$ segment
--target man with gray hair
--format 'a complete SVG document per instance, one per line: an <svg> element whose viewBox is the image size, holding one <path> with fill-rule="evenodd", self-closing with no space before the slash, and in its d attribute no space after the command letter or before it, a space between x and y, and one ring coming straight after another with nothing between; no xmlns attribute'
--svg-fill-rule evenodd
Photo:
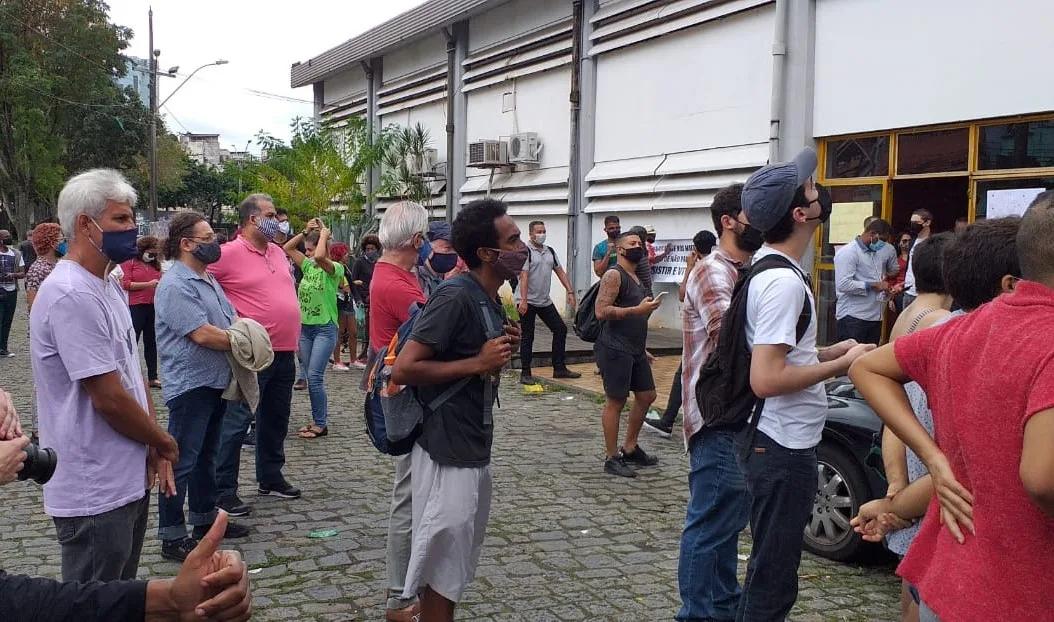
<svg viewBox="0 0 1054 622"><path fill-rule="evenodd" d="M281 231L273 200L266 194L252 194L238 206L242 235L222 246L221 258L207 268L221 285L236 310L238 317L256 320L266 329L274 349L274 360L268 368L258 373L260 403L255 414L256 430L255 452L258 493L290 499L300 498L301 491L285 480L282 472L285 462L284 443L287 435L296 370L295 358L300 336L301 316L297 295L284 251L273 242ZM237 496L241 446L253 414L243 402L229 402L224 420L216 471L219 497L217 505L233 516L247 516L253 509Z"/></svg>
<svg viewBox="0 0 1054 622"><path fill-rule="evenodd" d="M149 495L158 469L178 460L177 441L155 422L154 406L142 374L130 313L119 285L107 276L114 266L137 255L134 209L137 194L118 171L97 168L71 178L58 196L58 216L70 249L39 288L30 316L30 351L35 382L44 389L35 393L41 444L54 448L60 458L53 478L43 490L45 510L54 520L60 547L63 581L98 581L135 579L148 517ZM161 481L162 493L175 493L172 481Z"/></svg>
<svg viewBox="0 0 1054 622"><path fill-rule="evenodd" d="M387 346L402 324L408 320L411 305L424 303L426 297L413 270L421 258L428 258L428 218L425 208L414 202L401 202L387 209L381 220L379 232L383 253L376 263L370 284L369 331L370 354L366 369L371 367L377 351ZM411 622L420 611L416 599L402 599L410 556L412 540L412 510L411 455L407 454L395 458L395 477L389 518L386 565L388 584L388 596L386 604L386 620L393 622Z"/></svg>

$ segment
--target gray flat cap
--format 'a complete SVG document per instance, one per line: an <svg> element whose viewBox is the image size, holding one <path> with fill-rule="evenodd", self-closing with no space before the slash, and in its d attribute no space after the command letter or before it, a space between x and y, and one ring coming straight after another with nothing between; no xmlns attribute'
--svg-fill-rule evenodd
<svg viewBox="0 0 1054 622"><path fill-rule="evenodd" d="M812 148L806 147L792 161L768 165L758 170L747 179L742 191L742 206L752 226L764 232L771 230L791 208L791 203L795 192L817 169L817 154Z"/></svg>

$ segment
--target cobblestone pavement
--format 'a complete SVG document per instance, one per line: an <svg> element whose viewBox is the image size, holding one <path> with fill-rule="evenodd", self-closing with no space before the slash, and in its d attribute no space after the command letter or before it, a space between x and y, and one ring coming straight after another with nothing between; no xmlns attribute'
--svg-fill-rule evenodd
<svg viewBox="0 0 1054 622"><path fill-rule="evenodd" d="M687 460L677 437L669 442L646 436L642 442L662 456L662 465L629 482L603 475L599 405L589 396L562 391L526 396L511 374L503 383L494 452L495 501L477 579L465 595L458 619L503 621L594 620L671 620L679 605L676 576L679 536L687 498ZM302 500L290 501L254 496L252 453L243 451L242 492L255 506L255 513L243 521L254 529L250 538L231 545L242 552L251 568L257 620L383 620L384 560L387 510L393 473L392 460L376 453L364 435L357 373L329 373L331 434L313 441L288 438L286 476L303 490ZM792 620L892 620L898 617L898 582L889 563L854 567L805 555L800 572L800 594ZM34 483L17 482L4 487L0 509L0 565L9 572L58 577L59 551L51 521L43 514L40 490ZM21 412L28 413L32 384L27 354L25 320L17 319L11 340L15 358L0 359L0 385L12 392ZM139 571L141 577L172 576L178 565L161 561L154 510ZM309 409L306 392L295 392L293 430L308 421ZM336 528L340 535L325 539L308 539L309 531ZM742 561L750 547L746 533L740 547Z"/></svg>

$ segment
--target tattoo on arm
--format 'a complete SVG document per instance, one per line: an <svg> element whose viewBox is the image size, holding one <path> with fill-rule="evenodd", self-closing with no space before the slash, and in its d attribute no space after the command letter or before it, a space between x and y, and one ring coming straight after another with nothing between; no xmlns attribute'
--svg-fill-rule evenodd
<svg viewBox="0 0 1054 622"><path fill-rule="evenodd" d="M602 277L595 305L595 313L598 320L615 320L624 318L627 310L614 306L614 303L617 298L621 284L621 276L617 270L608 270Z"/></svg>

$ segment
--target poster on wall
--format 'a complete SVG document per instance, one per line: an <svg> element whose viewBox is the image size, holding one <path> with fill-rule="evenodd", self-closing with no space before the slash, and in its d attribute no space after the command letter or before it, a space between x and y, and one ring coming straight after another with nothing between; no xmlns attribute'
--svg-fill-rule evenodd
<svg viewBox="0 0 1054 622"><path fill-rule="evenodd" d="M832 206L832 212L828 224L828 243L833 244L845 244L856 238L863 230L863 221L874 213L874 203L869 201L861 202L835 202Z"/></svg>
<svg viewBox="0 0 1054 622"><path fill-rule="evenodd" d="M1022 216L1035 197L1044 192L1046 188L1022 188L1017 189L989 190L986 195L986 218L992 219L1010 216Z"/></svg>
<svg viewBox="0 0 1054 622"><path fill-rule="evenodd" d="M671 240L656 240L654 246L657 252L661 252L668 244L672 245L670 253L660 263L653 265L653 282L660 283L680 283L684 277L687 264L687 258L695 249L694 244L691 239L673 239Z"/></svg>

